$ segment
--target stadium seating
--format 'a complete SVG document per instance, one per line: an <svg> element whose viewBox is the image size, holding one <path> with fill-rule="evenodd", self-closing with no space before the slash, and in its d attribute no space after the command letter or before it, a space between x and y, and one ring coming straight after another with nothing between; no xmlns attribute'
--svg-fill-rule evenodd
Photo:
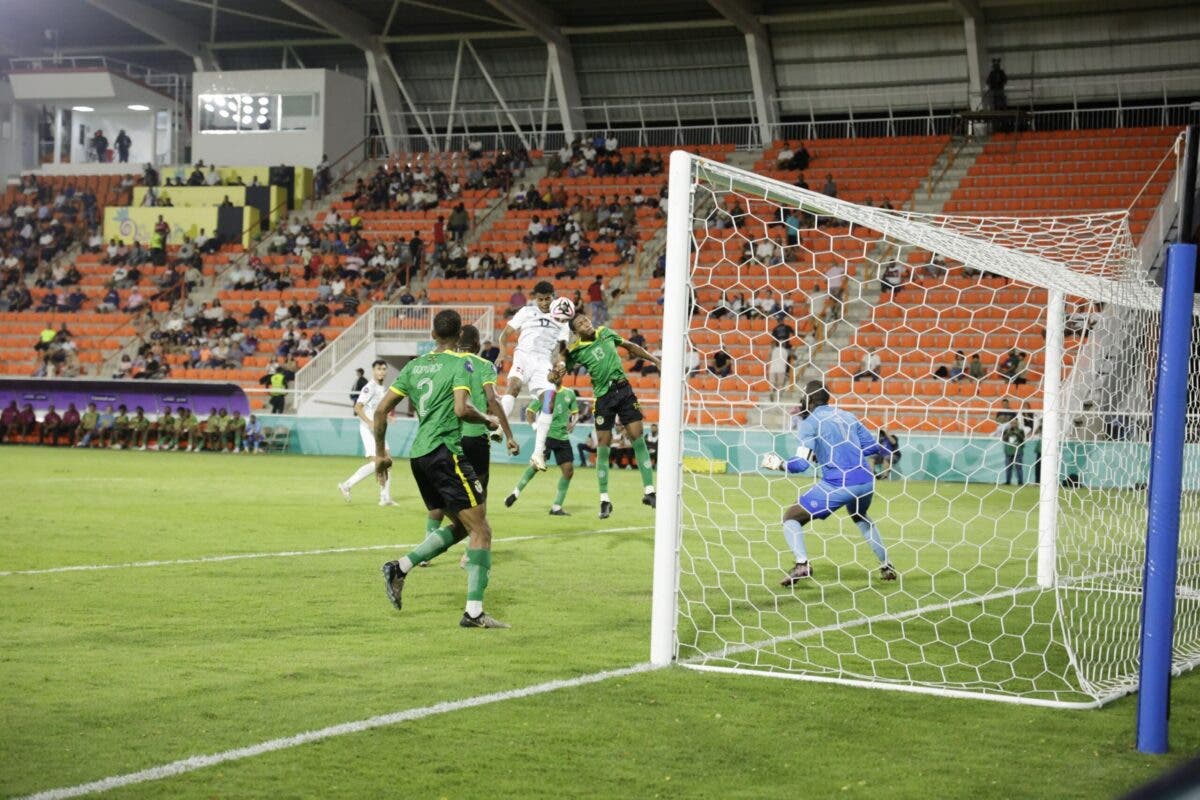
<svg viewBox="0 0 1200 800"><path fill-rule="evenodd" d="M1145 229L1174 171L1175 158L1163 159L1179 131L1174 128L1135 128L1105 130L1057 131L1041 133L1002 133L992 136L944 208L947 213L1005 216L1073 215L1132 208L1131 227L1136 240Z"/></svg>

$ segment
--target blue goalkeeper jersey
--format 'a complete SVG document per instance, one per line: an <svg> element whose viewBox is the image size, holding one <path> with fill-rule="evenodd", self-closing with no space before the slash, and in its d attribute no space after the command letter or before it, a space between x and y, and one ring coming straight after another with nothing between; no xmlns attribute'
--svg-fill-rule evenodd
<svg viewBox="0 0 1200 800"><path fill-rule="evenodd" d="M823 482L837 486L855 486L873 482L873 472L867 463L867 458L879 451L879 444L854 415L822 404L798 424L796 433L799 444L798 458L789 461L789 471L805 471L809 463L803 457L803 447L813 453Z"/></svg>

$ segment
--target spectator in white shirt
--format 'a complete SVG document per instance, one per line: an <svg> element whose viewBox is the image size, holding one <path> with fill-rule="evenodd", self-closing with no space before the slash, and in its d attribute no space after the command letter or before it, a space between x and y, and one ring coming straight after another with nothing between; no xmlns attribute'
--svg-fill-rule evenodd
<svg viewBox="0 0 1200 800"><path fill-rule="evenodd" d="M618 151L619 147L619 142L616 136L610 131L608 136L605 140L605 149L606 153L613 153Z"/></svg>
<svg viewBox="0 0 1200 800"><path fill-rule="evenodd" d="M340 278L336 278L330 285L331 295L334 299L340 298L345 292L346 288L346 284L344 280Z"/></svg>
<svg viewBox="0 0 1200 800"><path fill-rule="evenodd" d="M795 154L789 143L785 143L784 147L777 153L777 168L782 169L787 169Z"/></svg>
<svg viewBox="0 0 1200 800"><path fill-rule="evenodd" d="M217 186L222 184L222 180L220 175L214 166L210 166L209 171L205 177L205 183L209 186Z"/></svg>

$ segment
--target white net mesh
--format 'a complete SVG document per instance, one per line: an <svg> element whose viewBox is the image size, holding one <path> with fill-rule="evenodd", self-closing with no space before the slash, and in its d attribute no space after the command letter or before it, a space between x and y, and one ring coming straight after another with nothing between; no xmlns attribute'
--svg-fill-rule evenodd
<svg viewBox="0 0 1200 800"><path fill-rule="evenodd" d="M1153 373L1161 292L1147 280L1135 254L1125 214L1009 219L927 216L851 204L699 158L693 162L691 192L692 240L689 266L688 375L683 395L683 474L676 631L677 658L688 665L1053 704L1095 704L1135 689ZM796 387L813 378L825 381L836 407L897 438L898 454L874 459L877 482L870 511L900 580L882 581L876 555L844 511L805 526L813 577L786 588L779 584L795 560L780 528L781 513L815 482L809 475L771 477L757 469L757 458L766 451L793 454ZM1195 415L1186 458L1176 632L1176 667L1186 669L1200 660L1200 456ZM1038 496L1043 464L1060 462ZM1058 436L1043 414L1056 409ZM1063 315L1047 314L1057 298Z"/></svg>

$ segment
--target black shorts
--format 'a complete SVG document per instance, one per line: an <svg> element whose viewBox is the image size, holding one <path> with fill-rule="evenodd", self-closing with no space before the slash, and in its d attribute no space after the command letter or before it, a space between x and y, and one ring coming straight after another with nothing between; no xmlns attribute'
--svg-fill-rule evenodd
<svg viewBox="0 0 1200 800"><path fill-rule="evenodd" d="M573 464L575 459L575 454L569 441L564 439L551 438L547 438L544 450L544 458L548 460L551 453L554 455L556 465Z"/></svg>
<svg viewBox="0 0 1200 800"><path fill-rule="evenodd" d="M465 459L472 467L483 488L485 495L488 488L490 473L490 443L488 437L484 436L471 436L463 437L460 441Z"/></svg>
<svg viewBox="0 0 1200 800"><path fill-rule="evenodd" d="M410 461L411 470L427 509L454 512L480 505L486 498L484 489L469 461L453 453L444 445L440 445L436 450Z"/></svg>
<svg viewBox="0 0 1200 800"><path fill-rule="evenodd" d="M624 425L644 419L639 403L628 381L614 382L606 394L596 400L594 412L595 418L595 428L599 431L611 431L618 419Z"/></svg>

